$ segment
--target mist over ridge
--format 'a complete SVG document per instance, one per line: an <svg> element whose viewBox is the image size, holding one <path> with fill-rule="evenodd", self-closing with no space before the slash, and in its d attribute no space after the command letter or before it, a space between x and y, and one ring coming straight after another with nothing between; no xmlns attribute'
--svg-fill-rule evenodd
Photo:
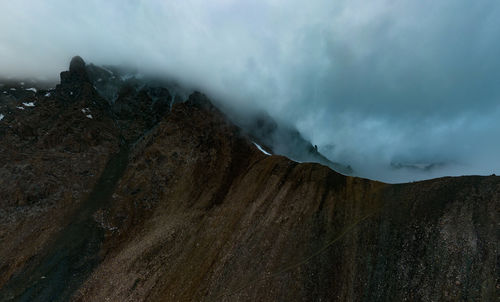
<svg viewBox="0 0 500 302"><path fill-rule="evenodd" d="M500 144L496 138L500 136L500 40L500 4L496 1L387 1L314 1L307 4L297 1L187 1L179 2L149 1L68 1L53 0L41 2L21 1L3 3L5 14L0 21L0 75L6 77L36 76L55 80L75 53L91 63L132 66L140 72L173 78L189 86L196 86L214 98L243 112L250 107L266 111L272 116L296 126L298 130L332 160L351 164L358 175L391 182L408 181L448 175L481 174L498 173Z"/></svg>

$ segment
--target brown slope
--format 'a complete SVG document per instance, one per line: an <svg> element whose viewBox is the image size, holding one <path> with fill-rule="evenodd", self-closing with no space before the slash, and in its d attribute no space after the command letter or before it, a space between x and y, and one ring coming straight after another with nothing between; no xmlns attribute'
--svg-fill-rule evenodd
<svg viewBox="0 0 500 302"><path fill-rule="evenodd" d="M441 301L474 300L490 301L495 297L496 229L500 184L499 177L477 177L445 178L403 185L389 185L368 180L343 176L319 164L298 164L283 157L263 155L210 105L190 103L175 105L171 114L140 142L134 149L129 166L119 185L113 205L103 216L109 227L104 259L74 297L78 301L255 301Z"/></svg>

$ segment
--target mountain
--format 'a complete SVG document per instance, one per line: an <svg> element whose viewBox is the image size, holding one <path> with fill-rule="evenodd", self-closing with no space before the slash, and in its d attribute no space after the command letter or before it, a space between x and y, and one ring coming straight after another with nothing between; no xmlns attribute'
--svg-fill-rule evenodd
<svg viewBox="0 0 500 302"><path fill-rule="evenodd" d="M500 198L500 177L448 177L419 182L394 185L340 174L321 164L295 162L283 156L265 154L254 144L255 138L245 130L237 126L202 93L194 92L184 101L176 101L167 87L118 89L113 101L99 93L87 65L79 58L74 58L55 89L3 86L0 101L0 238L0 301L494 301L499 296L498 277L498 209Z"/></svg>

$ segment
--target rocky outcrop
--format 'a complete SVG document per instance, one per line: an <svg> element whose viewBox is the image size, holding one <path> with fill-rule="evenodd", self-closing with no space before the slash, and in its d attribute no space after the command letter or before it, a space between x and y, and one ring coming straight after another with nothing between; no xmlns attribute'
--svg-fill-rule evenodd
<svg viewBox="0 0 500 302"><path fill-rule="evenodd" d="M389 301L493 301L499 294L497 275L498 208L500 199L500 177L449 177L408 184L393 185L342 175L322 165L309 163L300 164L281 156L269 156L261 152L243 130L233 124L201 93L193 93L186 102L173 104L170 110L155 106L156 100L145 90L122 91L114 102L105 99L82 77L71 74L73 70L81 70L81 62L76 59L75 66L54 91L39 91L31 96L36 106L21 110L14 107L19 100L14 96L0 98L5 118L0 121L0 239L0 301ZM171 100L166 91L158 90L156 94Z"/></svg>

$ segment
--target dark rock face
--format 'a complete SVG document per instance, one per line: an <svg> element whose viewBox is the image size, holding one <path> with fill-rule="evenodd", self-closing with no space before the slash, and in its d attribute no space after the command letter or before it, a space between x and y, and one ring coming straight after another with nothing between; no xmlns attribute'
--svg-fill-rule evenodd
<svg viewBox="0 0 500 302"><path fill-rule="evenodd" d="M318 164L299 164L281 156L268 156L259 151L241 129L235 126L201 93L193 93L186 102L172 105L170 91L160 88L121 88L114 102L102 97L85 78L76 76L84 63L78 59L55 90L30 94L35 106L17 110L19 100L13 95L0 98L0 113L5 115L0 124L0 301L388 301L494 301L498 296L497 272L498 208L500 201L500 177L449 177L414 183L393 185L342 175Z"/></svg>
<svg viewBox="0 0 500 302"><path fill-rule="evenodd" d="M215 111L216 109L207 97L207 96L197 91L194 92L194 93L190 95L186 103L190 106L199 108L204 110L211 111Z"/></svg>
<svg viewBox="0 0 500 302"><path fill-rule="evenodd" d="M151 91L147 89L137 91L131 87L125 85L120 92L118 97L112 106L112 111L116 117L116 121L122 132L126 140L131 141L136 139L149 129L159 122L163 116L167 114L170 108L171 98L168 91L155 90ZM155 98L154 100L151 96Z"/></svg>

